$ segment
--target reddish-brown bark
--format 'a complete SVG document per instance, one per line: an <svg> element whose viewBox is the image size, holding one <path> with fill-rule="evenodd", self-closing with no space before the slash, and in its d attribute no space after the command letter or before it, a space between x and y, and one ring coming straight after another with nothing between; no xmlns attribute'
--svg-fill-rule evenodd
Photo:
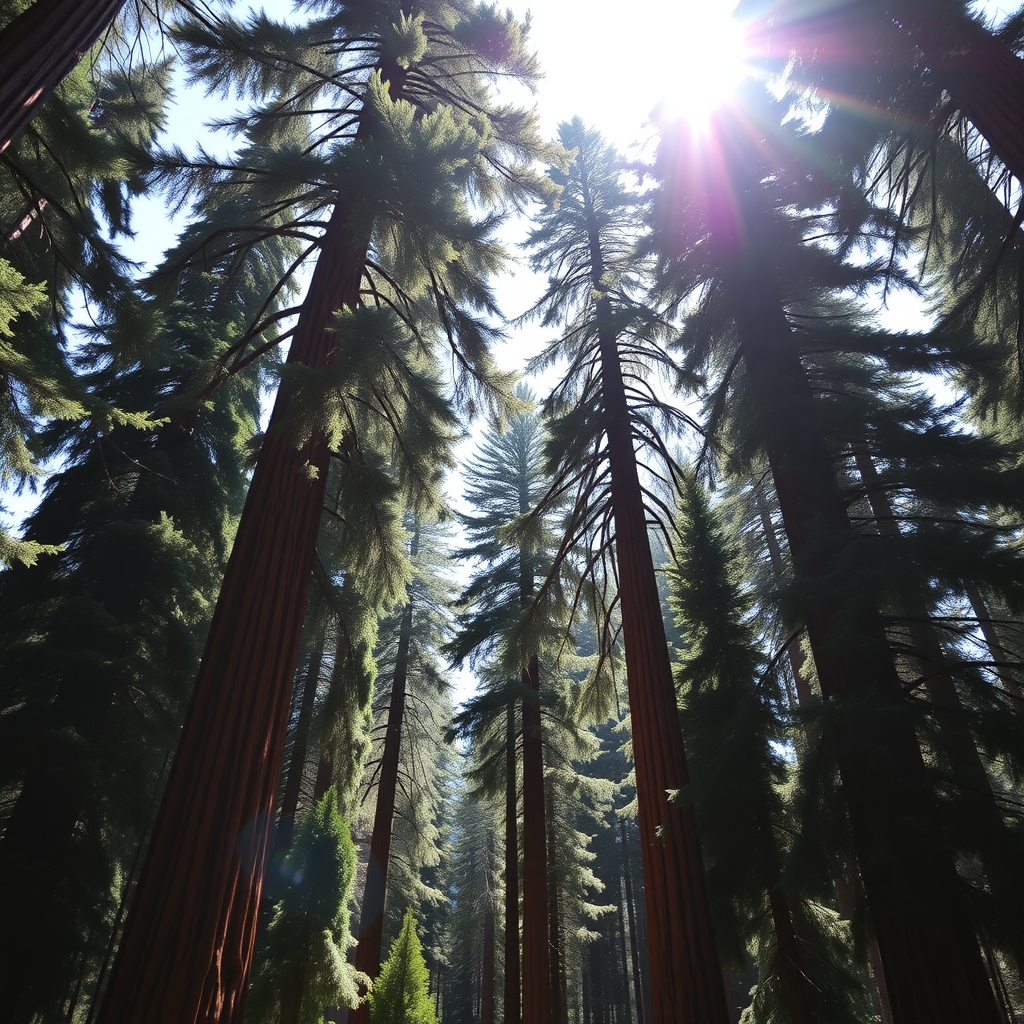
<svg viewBox="0 0 1024 1024"><path fill-rule="evenodd" d="M176 758L100 1017L103 1024L241 1022L272 809L287 723L291 688L324 490L329 452L321 435L297 451L282 432L290 398L289 386L282 384L247 497ZM357 301L368 239L352 237L346 206L339 202L331 218L287 361L316 367L327 365L340 337L325 330L333 311Z"/></svg>
<svg viewBox="0 0 1024 1024"><path fill-rule="evenodd" d="M551 996L550 960L548 944L548 890L542 729L539 694L539 666L537 656L532 656L522 675L523 684L531 691L523 699L523 886L522 941L522 1024L554 1024Z"/></svg>
<svg viewBox="0 0 1024 1024"><path fill-rule="evenodd" d="M517 740L516 716L514 702L510 701L507 709L506 730L506 805L505 828L505 940L504 959L505 971L504 994L504 1021L508 1024L521 1024L519 884L518 813Z"/></svg>
<svg viewBox="0 0 1024 1024"><path fill-rule="evenodd" d="M376 804L361 912L355 961L355 969L376 980L381 968L385 903L399 774L401 742L404 722L410 646L413 620L413 606L411 601L405 605L401 621L376 798ZM369 1005L364 1001L350 1016L351 1024L360 1024L368 1019ZM417 537L414 533L412 555L416 555Z"/></svg>
<svg viewBox="0 0 1024 1024"><path fill-rule="evenodd" d="M622 632L624 644L646 902L652 1018L656 1024L726 1024L729 1019L722 972L713 930L710 901L692 806L669 798L689 782L671 662L647 529L647 516L637 468L630 416L609 298L604 294L596 303L604 430L606 434ZM604 265L598 219L591 200L585 164L581 176L593 286L603 291Z"/></svg>
<svg viewBox="0 0 1024 1024"><path fill-rule="evenodd" d="M0 68L4 69L0 83L0 154L4 151L31 120L41 105L109 26L124 4L124 0L38 0L0 31Z"/></svg>
<svg viewBox="0 0 1024 1024"><path fill-rule="evenodd" d="M624 389L614 337L601 330L602 384L611 478L619 590L629 696L647 910L651 1000L655 1022L724 1022L729 1019L692 807L669 799L669 794L685 787L689 782L667 644L630 429Z"/></svg>
<svg viewBox="0 0 1024 1024"><path fill-rule="evenodd" d="M988 980L952 858L943 843L912 724L898 709L904 698L879 615L867 605L846 607L834 557L850 538L849 524L824 439L807 430L812 398L781 303L749 256L734 278L737 322L748 376L756 385L757 413L773 426L764 439L798 579L819 585L803 610L823 696L845 702L843 732L833 738L860 868L885 972L895 1024L922 1024L945 1018L980 1024L998 1024L1002 1018Z"/></svg>

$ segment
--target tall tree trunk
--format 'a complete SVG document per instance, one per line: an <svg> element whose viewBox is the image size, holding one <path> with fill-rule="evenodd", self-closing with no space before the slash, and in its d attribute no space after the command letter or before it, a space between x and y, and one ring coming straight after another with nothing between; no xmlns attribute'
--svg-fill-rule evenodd
<svg viewBox="0 0 1024 1024"><path fill-rule="evenodd" d="M924 30L918 35L928 60L941 76L941 84L950 94L954 102L986 139L994 152L1020 182L1024 180L1024 61L989 31L963 13L947 19L928 11L922 19Z"/></svg>
<svg viewBox="0 0 1024 1024"><path fill-rule="evenodd" d="M480 1024L495 1024L495 907L493 897L493 885L495 868L494 859L494 836L488 829L487 842L487 897L484 910L483 933L483 943Z"/></svg>
<svg viewBox="0 0 1024 1024"><path fill-rule="evenodd" d="M606 432L621 616L630 710L647 913L651 995L654 1021L658 1024L726 1024L729 1018L712 921L710 901L692 806L670 798L689 783L671 662L647 529L647 517L637 468L630 417L609 297L603 293L596 303L604 428ZM606 289L598 220L592 207L585 169L580 170L587 219L593 287L602 294Z"/></svg>
<svg viewBox="0 0 1024 1024"><path fill-rule="evenodd" d="M637 930L632 881L632 873L630 867L626 822L620 818L619 824L622 847L622 860L625 895L626 914L629 928L629 945L633 979L633 983L636 1012L636 1024L645 1024L644 994L641 973L639 950L639 940Z"/></svg>
<svg viewBox="0 0 1024 1024"><path fill-rule="evenodd" d="M124 0L37 0L0 31L0 66L4 71L0 84L0 154L4 151L33 118L42 104L110 25L124 4Z"/></svg>
<svg viewBox="0 0 1024 1024"><path fill-rule="evenodd" d="M550 958L551 1002L555 1024L568 1024L567 984L564 969L560 921L558 867L555 853L556 847L555 813L552 784L545 786L546 796L547 842L548 858L548 925Z"/></svg>
<svg viewBox="0 0 1024 1024"><path fill-rule="evenodd" d="M376 804L361 912L355 961L355 968L375 981L381 969L384 917L387 885L400 764L400 752L404 721L414 603L410 600L405 606L402 614L381 764L377 788ZM349 1018L354 1024L360 1024L368 1019L368 1004L364 1001ZM418 550L418 529L413 536L411 553L414 558Z"/></svg>
<svg viewBox="0 0 1024 1024"><path fill-rule="evenodd" d="M506 714L506 799L505 822L505 881L504 1018L505 1024L521 1024L519 886L517 743L516 715L514 702L510 700Z"/></svg>
<svg viewBox="0 0 1024 1024"><path fill-rule="evenodd" d="M295 824L306 767L309 736L324 653L325 638L320 637L310 655L304 679L292 743L292 747L274 840L274 852L285 851L291 842Z"/></svg>
<svg viewBox="0 0 1024 1024"><path fill-rule="evenodd" d="M523 881L522 1016L523 1024L554 1024L551 990L550 961L548 942L548 891L542 727L541 721L538 660L535 654L522 674L523 685L529 689L523 700Z"/></svg>
<svg viewBox="0 0 1024 1024"><path fill-rule="evenodd" d="M825 442L808 431L813 398L781 303L749 254L736 278L736 317L749 381L763 422L772 426L765 443L797 576L817 588L804 607L807 629L824 697L845 704L844 723L834 736L842 785L896 1024L932 1024L937 1020L956 1020L965 1024L1000 1024L1002 1017L991 989L951 855L944 844L913 727L902 708L904 698L879 615L872 608L844 606L834 558L852 535Z"/></svg>
<svg viewBox="0 0 1024 1024"><path fill-rule="evenodd" d="M248 493L168 787L100 1018L106 1024L143 1020L150 1024L189 1024L194 1021L241 1022L268 836L287 723L291 690L330 455L322 435L296 451L283 432L291 390L282 385ZM368 239L352 237L346 205L339 201L330 220L287 362L325 367L339 342L339 335L325 330L334 310L357 303Z"/></svg>

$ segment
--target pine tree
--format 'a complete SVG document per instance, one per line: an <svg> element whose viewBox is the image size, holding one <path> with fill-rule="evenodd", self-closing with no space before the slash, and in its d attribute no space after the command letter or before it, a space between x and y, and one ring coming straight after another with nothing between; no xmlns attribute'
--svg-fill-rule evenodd
<svg viewBox="0 0 1024 1024"><path fill-rule="evenodd" d="M437 1024L437 1015L428 990L428 974L411 910L406 912L401 931L395 940L370 997L370 1024Z"/></svg>
<svg viewBox="0 0 1024 1024"><path fill-rule="evenodd" d="M574 503L567 544L596 536L600 554L614 547L631 716L646 888L651 971L650 981L655 1017L665 1021L696 1019L726 1022L727 1016L702 863L691 810L667 797L688 783L668 650L648 534L648 519L662 513L656 497L640 483L636 443L647 445L655 459L665 457L664 432L678 428L679 416L656 396L646 379L671 365L658 341L659 319L634 298L640 264L635 261L635 202L621 186L615 153L579 121L561 126L560 142L577 153L568 175L557 177L562 188L558 207L544 210L530 239L534 266L553 275L538 308L545 326L565 325L564 333L535 362L539 367L567 355L570 372L545 403L552 437L547 449L554 480L553 493Z"/></svg>
<svg viewBox="0 0 1024 1024"><path fill-rule="evenodd" d="M211 402L194 436L175 444L154 420L98 417L86 426L55 420L39 432L44 449L63 452L65 467L48 483L47 494L26 525L27 541L65 549L31 569L18 568L0 578L0 600L7 611L0 660L3 665L3 785L10 802L0 856L11 879L33 872L34 886L3 886L3 985L9 1012L30 1015L67 990L59 974L78 970L87 979L84 994L96 983L119 908L131 886L136 852L146 834L187 699L245 485L245 452L259 415L259 378L255 367L237 377ZM287 263L288 245L256 247L227 285L215 265L181 278L179 300L164 307L158 331L149 338L152 360L106 361L107 338L98 334L88 351L100 364L81 373L81 386L94 409L157 408L237 331L246 316L266 304L261 275ZM37 944L63 953L50 957L36 955ZM103 325L112 332L132 329L122 321Z"/></svg>

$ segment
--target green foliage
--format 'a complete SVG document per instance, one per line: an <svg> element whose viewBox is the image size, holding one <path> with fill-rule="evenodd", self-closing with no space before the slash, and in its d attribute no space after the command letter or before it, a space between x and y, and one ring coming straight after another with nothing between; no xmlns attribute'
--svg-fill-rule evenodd
<svg viewBox="0 0 1024 1024"><path fill-rule="evenodd" d="M392 945L391 950L370 995L370 1024L437 1024L437 1014L428 989L428 974L412 911L407 910L400 933Z"/></svg>
<svg viewBox="0 0 1024 1024"><path fill-rule="evenodd" d="M264 1022L288 1020L290 1024L321 1024L327 1006L355 1006L358 1000L357 977L347 961L349 904L355 873L355 851L346 821L340 815L333 787L303 818L281 867L288 884L273 912L259 966L255 970L247 1006L247 1021Z"/></svg>

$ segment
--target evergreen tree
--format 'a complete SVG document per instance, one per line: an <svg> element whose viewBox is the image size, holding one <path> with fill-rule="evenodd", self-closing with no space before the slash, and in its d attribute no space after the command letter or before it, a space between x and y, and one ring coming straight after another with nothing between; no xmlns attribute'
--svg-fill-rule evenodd
<svg viewBox="0 0 1024 1024"><path fill-rule="evenodd" d="M666 274L677 296L705 286L686 333L693 366L721 366L714 406L734 424L733 449L761 453L771 470L789 540L797 586L790 597L806 627L826 708L855 848L882 957L895 1020L926 1020L957 1005L965 1020L996 1021L1001 1015L992 997L949 846L942 835L937 809L881 613L885 603L855 552L870 553L851 526L829 444L849 442L833 433L830 412L843 404L819 401L812 389L815 358L795 325L806 312L821 319L805 335L830 353L868 343L843 317L836 319L813 298L838 287L858 287L873 271L842 264L822 247L797 241L806 227L781 212L798 197L826 232L830 225L829 178L783 147L779 130L769 127L771 116L751 94L744 126L723 115L715 133L719 148L701 155L678 134L667 133L661 147L663 187L656 208ZM897 340L887 358L912 360L917 353ZM716 191L725 184L732 192L728 215ZM771 168L770 182L760 184L762 160ZM768 145L758 156L751 135Z"/></svg>
<svg viewBox="0 0 1024 1024"><path fill-rule="evenodd" d="M275 125L293 115L314 120L297 179L276 178L291 204L298 194L305 209L298 222L317 225L319 257L294 331L284 382L258 460L214 619L194 697L101 1019L135 1016L238 1019L248 974L260 882L238 861L235 836L245 822L266 821L276 787L298 642L331 452L358 463L365 450L356 413L387 438L395 470L415 508L438 504L434 489L450 436L451 412L436 390L437 347L450 340L465 388L477 380L491 396L500 390L487 361L488 332L470 311L492 304L484 279L499 259L487 214L478 220L468 208L467 189L486 206L529 194L532 178L520 165L535 152L529 115L494 105L484 77L492 72L528 78L534 73L517 24L486 9L441 3L420 11L361 4L328 7L320 21L290 30L256 16L249 25L228 25L215 35L191 29L195 65L215 82L239 80L271 97L265 107L242 119L264 125L270 143ZM201 908L187 934L178 926L178 907ZM291 162L301 153L269 147L267 158ZM265 835L255 835L253 856L261 867L266 851ZM324 123L318 96L335 112ZM269 34L254 56L253 36ZM228 815L219 794L231 794Z"/></svg>
<svg viewBox="0 0 1024 1024"><path fill-rule="evenodd" d="M738 585L738 552L729 546L707 498L694 478L685 477L681 486L678 561L673 580L673 602L684 643L677 671L683 724L693 776L690 798L695 800L720 940L734 967L742 969L750 946L760 975L748 1014L750 1021L784 1020L795 1022L861 1020L865 1008L858 1004L858 984L844 965L853 960L852 943L827 903L830 894L820 887L829 874L805 859L798 879L786 871L787 845L783 836L799 831L779 797L788 780L783 756L790 734L778 712L781 702L777 679L760 650L749 616L751 599ZM789 801L799 803L790 786Z"/></svg>
<svg viewBox="0 0 1024 1024"><path fill-rule="evenodd" d="M401 931L395 940L370 997L370 1024L437 1024L437 1015L428 990L428 974L411 910L406 912Z"/></svg>
<svg viewBox="0 0 1024 1024"><path fill-rule="evenodd" d="M48 483L46 496L26 525L27 541L64 550L31 569L16 568L0 577L5 626L1 647L4 750L0 770L8 805L0 855L9 884L3 885L3 989L10 1012L30 1017L68 990L60 975L80 971L83 998L97 984L120 906L130 891L137 852L146 834L187 699L245 486L247 445L259 415L259 375L253 367L217 394L192 438L178 438L152 421L54 422L39 432L44 449L61 452L67 464ZM246 316L266 304L263 276L286 264L288 246L257 246L227 285L215 265L181 278L179 300L166 306L146 360L104 362L105 338L95 339L97 366L81 375L81 385L94 409L158 408L225 344ZM34 951L45 947L62 955L42 956ZM13 884L31 872L33 885Z"/></svg>
<svg viewBox="0 0 1024 1024"><path fill-rule="evenodd" d="M647 379L672 365L659 343L660 321L635 296L640 265L635 258L636 201L622 187L615 153L597 135L577 121L561 126L560 142L577 153L568 175L557 177L563 186L558 207L543 211L530 240L535 268L553 275L538 307L546 327L565 324L565 331L535 362L539 367L566 356L570 371L544 404L551 421L548 451L554 479L552 493L573 503L567 543L574 544L596 536L597 559L614 547L631 716L646 890L654 1017L666 1021L696 1019L725 1022L727 1014L702 863L691 809L667 798L688 783L668 650L648 534L648 519L664 520L657 497L640 482L636 444L644 445L656 460L666 457L665 432L678 428L680 417L655 394Z"/></svg>
<svg viewBox="0 0 1024 1024"><path fill-rule="evenodd" d="M383 946L386 907L402 901L409 910L437 897L421 880L422 867L436 865L438 777L442 739L451 722L448 682L436 661L447 632L445 591L448 585L441 574L444 534L436 525L416 520L413 525L409 549L415 575L408 589L408 599L389 623L383 625L377 659L381 672L374 704L377 738L367 788L374 796L374 817L356 953L356 968L372 980L379 972ZM398 841L397 857L392 854L394 840Z"/></svg>
<svg viewBox="0 0 1024 1024"><path fill-rule="evenodd" d="M321 1024L327 1006L354 1006L358 998L355 973L347 960L349 904L355 873L355 852L347 824L338 812L336 796L332 788L308 811L301 822L282 866L289 882L276 907L268 930L262 961L254 973L248 1011L249 1021L288 1024Z"/></svg>

